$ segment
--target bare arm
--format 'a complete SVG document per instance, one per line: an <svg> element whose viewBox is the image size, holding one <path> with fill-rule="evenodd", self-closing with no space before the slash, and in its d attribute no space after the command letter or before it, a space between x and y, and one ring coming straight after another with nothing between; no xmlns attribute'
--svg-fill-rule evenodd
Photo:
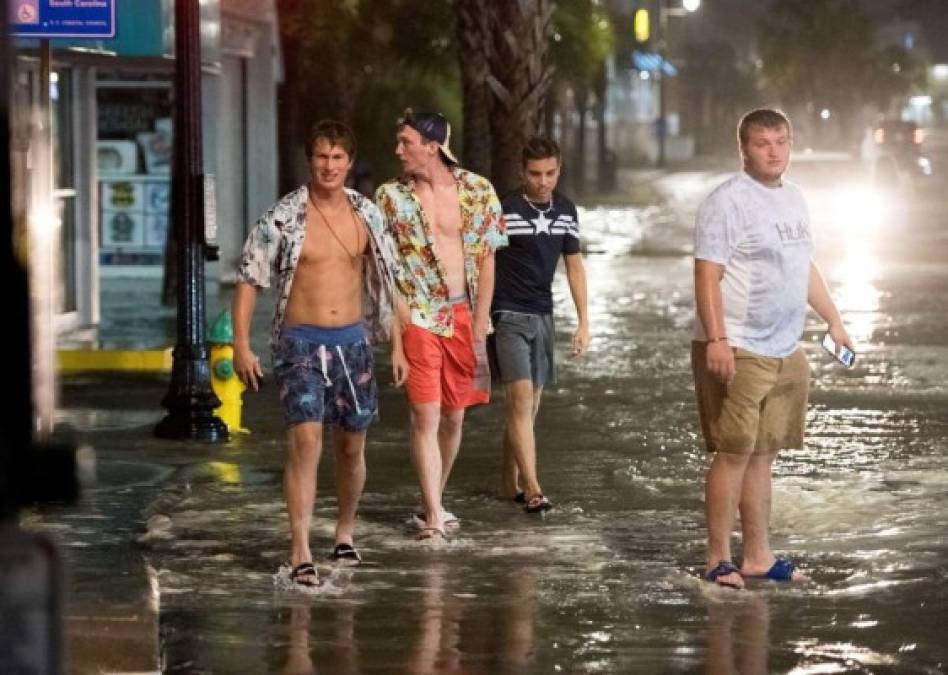
<svg viewBox="0 0 948 675"><path fill-rule="evenodd" d="M851 339L843 325L841 317L829 292L828 287L819 269L815 263L811 262L808 286L808 303L813 309L828 325L828 331L837 345L843 345L855 352Z"/></svg>
<svg viewBox="0 0 948 675"><path fill-rule="evenodd" d="M396 388L402 386L407 379L409 370L409 365L404 353L403 332L410 322L410 313L407 303L396 288L394 294L394 301L395 309L392 328L392 367L393 383Z"/></svg>
<svg viewBox="0 0 948 675"><path fill-rule="evenodd" d="M695 295L698 318L709 341L707 347L707 363L709 371L724 382L729 382L735 374L735 366L733 352L727 340L721 339L727 337L724 321L723 300L720 284L725 272L725 266L703 260L695 259Z"/></svg>
<svg viewBox="0 0 948 675"><path fill-rule="evenodd" d="M234 335L234 363L235 371L241 381L255 391L259 390L259 382L262 378L263 374L259 359L250 348L250 333L251 321L257 293L257 289L253 286L244 282L238 282L235 287L232 308Z"/></svg>
<svg viewBox="0 0 948 675"><path fill-rule="evenodd" d="M578 325L572 340L572 356L581 356L588 347L590 340L587 297L587 284L584 266L581 255L577 253L564 256L564 260L568 282L572 298L576 309Z"/></svg>
<svg viewBox="0 0 948 675"><path fill-rule="evenodd" d="M491 251L484 256L480 265L477 296L478 300L477 305L474 310L473 325L474 337L476 341L482 341L486 339L491 305L495 286L495 253Z"/></svg>

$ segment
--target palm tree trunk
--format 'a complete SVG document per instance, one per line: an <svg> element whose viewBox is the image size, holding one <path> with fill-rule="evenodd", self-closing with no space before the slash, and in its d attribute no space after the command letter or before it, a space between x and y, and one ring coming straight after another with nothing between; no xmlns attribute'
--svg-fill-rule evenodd
<svg viewBox="0 0 948 675"><path fill-rule="evenodd" d="M490 48L490 15L487 0L457 0L456 9L462 89L463 136L462 159L465 167L484 176L491 176L490 93L487 84L489 70L488 55Z"/></svg>
<svg viewBox="0 0 948 675"><path fill-rule="evenodd" d="M491 3L490 21L493 46L488 55L490 71L487 81L491 94L490 128L492 143L491 165L493 182L501 193L515 188L519 182L521 152L525 141L541 129L543 104L552 80L553 69L549 62L548 37L551 28L553 9L553 0L501 0Z"/></svg>

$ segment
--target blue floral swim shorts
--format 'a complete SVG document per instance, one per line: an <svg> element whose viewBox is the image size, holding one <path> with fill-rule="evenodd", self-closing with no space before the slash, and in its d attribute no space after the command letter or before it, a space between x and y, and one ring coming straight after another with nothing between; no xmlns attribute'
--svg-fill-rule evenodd
<svg viewBox="0 0 948 675"><path fill-rule="evenodd" d="M337 426L347 431L365 431L377 417L378 396L373 354L363 323L356 323L348 326L327 328L309 325L296 325L283 328L273 356L274 372L287 427L308 421Z"/></svg>

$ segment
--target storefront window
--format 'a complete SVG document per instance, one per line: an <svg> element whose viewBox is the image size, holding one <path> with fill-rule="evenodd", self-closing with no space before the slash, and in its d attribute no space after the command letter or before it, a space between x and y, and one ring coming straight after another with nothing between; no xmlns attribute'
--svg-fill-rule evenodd
<svg viewBox="0 0 948 675"><path fill-rule="evenodd" d="M170 202L170 175L172 155L172 106L169 83L150 81L110 81L99 83L97 95L98 117L97 166L100 184L100 262L104 265L158 265L162 262L168 229Z"/></svg>
<svg viewBox="0 0 948 675"><path fill-rule="evenodd" d="M61 69L51 73L50 94L52 125L54 183L58 195L61 219L61 236L62 254L61 263L63 286L63 302L62 311L71 312L77 310L76 279L77 275L75 173L72 74L70 69Z"/></svg>

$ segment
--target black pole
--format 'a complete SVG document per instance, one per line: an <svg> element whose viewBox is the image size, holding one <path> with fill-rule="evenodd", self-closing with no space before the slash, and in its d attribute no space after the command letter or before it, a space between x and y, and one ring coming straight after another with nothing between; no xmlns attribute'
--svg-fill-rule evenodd
<svg viewBox="0 0 948 675"><path fill-rule="evenodd" d="M667 88L665 67L668 51L666 37L667 28L666 17L666 0L658 0L658 53L660 57L660 61L658 74L659 78L659 114L657 127L658 139L658 151L656 165L661 168L666 167L667 139Z"/></svg>
<svg viewBox="0 0 948 675"><path fill-rule="evenodd" d="M7 333L8 353L12 358L6 359L6 386L11 393L0 417L0 522L14 520L20 506L25 500L24 490L26 486L24 478L28 473L29 452L32 448L32 423L33 419L29 295L26 260L14 250L14 230L12 214L10 134L9 128L11 88L6 16L4 11L0 28L0 130L0 205L0 265L5 293L5 311L9 321Z"/></svg>
<svg viewBox="0 0 948 675"><path fill-rule="evenodd" d="M155 436L168 439L222 442L228 439L228 428L213 412L221 403L212 390L206 339L204 209L202 163L200 18L198 0L175 0L175 76L174 157L172 181L172 214L177 262L177 342L174 348L171 385L161 404L170 412L155 427Z"/></svg>

